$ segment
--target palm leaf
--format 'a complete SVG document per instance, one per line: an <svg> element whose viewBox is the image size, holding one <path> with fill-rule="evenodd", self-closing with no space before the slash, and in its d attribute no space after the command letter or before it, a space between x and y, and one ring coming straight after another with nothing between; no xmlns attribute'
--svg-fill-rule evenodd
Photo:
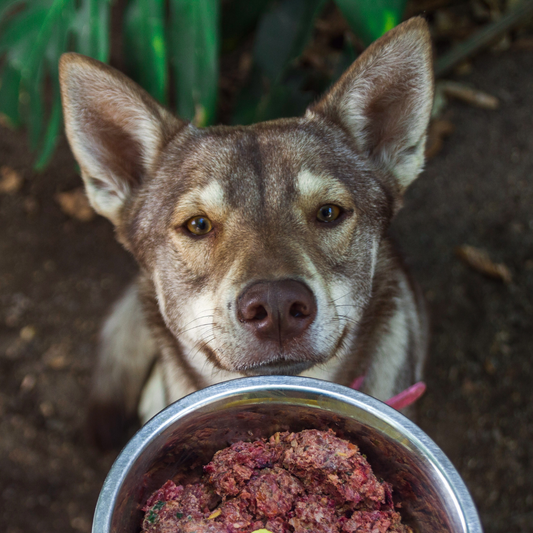
<svg viewBox="0 0 533 533"><path fill-rule="evenodd" d="M47 11L46 16L40 28L28 58L24 63L21 71L22 81L22 87L26 89L29 96L29 104L28 121L30 132L30 144L32 148L36 148L41 135L43 124L43 113L44 109L43 100L44 87L43 86L45 72L44 69L44 60L49 42L57 28L58 23L62 18L63 12L71 0L54 0L51 6Z"/></svg>
<svg viewBox="0 0 533 533"><path fill-rule="evenodd" d="M6 54L6 60L15 68L21 71L26 67L28 59L31 55L42 26L47 18L48 9L40 4L29 9L24 10L11 17L0 37L0 54Z"/></svg>
<svg viewBox="0 0 533 533"><path fill-rule="evenodd" d="M9 124L13 127L18 127L21 123L19 111L19 92L21 76L19 71L15 69L8 64L4 66L0 76L0 114L7 118Z"/></svg>
<svg viewBox="0 0 533 533"><path fill-rule="evenodd" d="M62 125L62 116L61 99L59 93L57 93L53 104L48 123L39 155L34 166L36 170L43 170L49 162L54 152L58 137L61 131Z"/></svg>
<svg viewBox="0 0 533 533"><path fill-rule="evenodd" d="M10 12L14 11L14 9L20 6L25 4L27 0L0 0L0 25L6 19Z"/></svg>
<svg viewBox="0 0 533 533"><path fill-rule="evenodd" d="M168 77L167 72L167 55L164 30L165 6L164 0L153 0L149 2L145 0L133 0L128 7L125 22L125 36L126 54L132 75L149 93L161 102L166 103Z"/></svg>
<svg viewBox="0 0 533 533"><path fill-rule="evenodd" d="M62 125L62 114L58 67L60 55L68 49L68 41L72 26L72 22L75 16L74 3L69 1L57 19L53 35L47 45L45 53L45 58L47 67L46 71L49 75L52 83L52 108L49 114L48 124L44 134L35 166L36 170L42 170L48 163L53 154Z"/></svg>
<svg viewBox="0 0 533 533"><path fill-rule="evenodd" d="M104 62L109 61L110 46L109 42L110 22L110 0L82 0L73 22L73 29L76 36L76 50L80 53L94 58Z"/></svg>
<svg viewBox="0 0 533 533"><path fill-rule="evenodd" d="M302 54L311 37L315 20L325 5L325 0L282 0L264 15L259 25L254 46L254 59L256 63L270 80L274 82L279 81L291 63Z"/></svg>
<svg viewBox="0 0 533 533"><path fill-rule="evenodd" d="M232 118L232 124L245 124L287 116L294 116L302 112L311 100L311 95L305 93L302 89L307 78L303 74L294 72L289 76L290 69L295 60L302 54L312 36L315 20L325 6L325 0L282 0L273 5L260 21L253 52L254 66L249 82L241 93Z"/></svg>
<svg viewBox="0 0 533 533"><path fill-rule="evenodd" d="M407 0L335 0L335 2L348 22L353 32L362 40L365 45L368 45L401 22Z"/></svg>
<svg viewBox="0 0 533 533"><path fill-rule="evenodd" d="M110 25L110 0L88 0L90 3L90 16L91 38L92 46L94 57L100 61L105 62L109 62L110 45L109 41Z"/></svg>
<svg viewBox="0 0 533 533"><path fill-rule="evenodd" d="M211 124L215 118L218 87L219 19L219 0L170 0L169 40L170 62L174 78L175 90L178 112L184 119L193 120L200 126Z"/></svg>

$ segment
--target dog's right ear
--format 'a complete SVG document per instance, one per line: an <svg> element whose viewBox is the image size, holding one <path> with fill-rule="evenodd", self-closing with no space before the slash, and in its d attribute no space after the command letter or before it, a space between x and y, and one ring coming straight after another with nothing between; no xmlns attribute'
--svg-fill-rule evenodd
<svg viewBox="0 0 533 533"><path fill-rule="evenodd" d="M152 169L160 151L185 123L174 117L153 99L150 95L128 78L114 69L93 59L74 53L67 53L62 56L60 62L60 81L66 131L71 148L80 166L89 201L96 211L110 219L115 224L119 222L122 209L132 191Z"/></svg>
<svg viewBox="0 0 533 533"><path fill-rule="evenodd" d="M431 41L427 23L421 17L415 17L399 25L369 46L321 100L309 108L307 117L322 117L340 126L350 134L357 148L369 158L375 165L391 174L394 179L388 184L400 194L417 176L423 167L426 136L433 100L433 78Z"/></svg>

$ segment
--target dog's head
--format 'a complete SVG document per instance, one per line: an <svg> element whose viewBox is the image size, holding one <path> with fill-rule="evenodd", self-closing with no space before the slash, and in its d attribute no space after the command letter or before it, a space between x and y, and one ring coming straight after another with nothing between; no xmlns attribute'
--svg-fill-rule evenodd
<svg viewBox="0 0 533 533"><path fill-rule="evenodd" d="M431 47L425 21L414 18L394 29L367 49L321 101L310 107L303 118L278 120L247 127L216 127L199 129L169 114L131 80L105 65L76 54L67 54L61 59L60 73L67 133L94 209L115 223L119 240L129 249L152 280L164 321L183 347L190 364L201 370L208 360L214 367L245 374L298 373L341 354L357 330L358 321L370 297L380 241L394 213L399 208L403 191L421 170L432 97Z"/></svg>

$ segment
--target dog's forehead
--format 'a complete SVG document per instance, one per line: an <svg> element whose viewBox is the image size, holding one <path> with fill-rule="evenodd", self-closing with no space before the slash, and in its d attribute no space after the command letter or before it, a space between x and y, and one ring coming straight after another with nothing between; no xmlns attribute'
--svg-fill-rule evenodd
<svg viewBox="0 0 533 533"><path fill-rule="evenodd" d="M178 168L179 179L184 180L185 203L192 201L207 204L223 203L232 208L240 208L253 205L283 205L299 196L313 196L325 191L335 191L346 194L347 190L343 183L347 174L353 174L353 164L348 172L342 168L342 154L346 149L339 140L323 134L320 130L298 121L278 121L247 127L229 128L225 127L213 128L198 133L190 138L181 152Z"/></svg>

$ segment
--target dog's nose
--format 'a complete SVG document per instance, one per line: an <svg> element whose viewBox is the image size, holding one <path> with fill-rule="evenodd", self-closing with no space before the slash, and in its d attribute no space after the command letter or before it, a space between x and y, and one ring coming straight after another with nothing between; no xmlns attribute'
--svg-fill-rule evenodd
<svg viewBox="0 0 533 533"><path fill-rule="evenodd" d="M312 291L304 284L295 280L282 280L280 281L268 281L256 283L246 289L240 296L237 303L237 311L238 319L260 339L274 341L282 345L284 342L299 336L310 326L316 315L316 302Z"/></svg>

